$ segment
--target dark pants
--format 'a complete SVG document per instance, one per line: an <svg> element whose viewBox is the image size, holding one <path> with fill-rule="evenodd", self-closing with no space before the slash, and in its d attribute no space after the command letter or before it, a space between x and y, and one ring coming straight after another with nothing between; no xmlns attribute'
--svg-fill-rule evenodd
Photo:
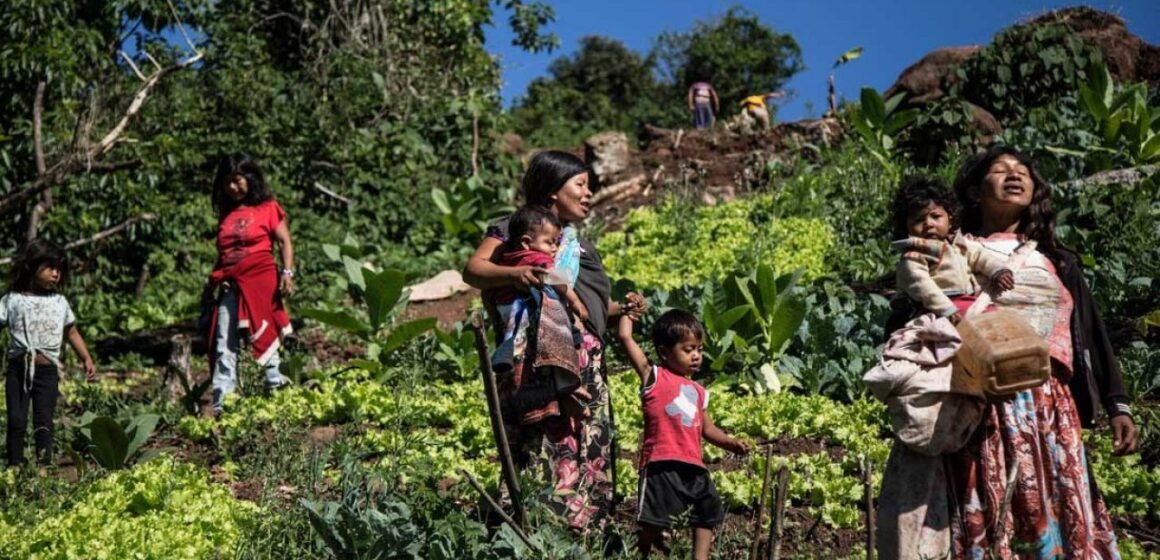
<svg viewBox="0 0 1160 560"><path fill-rule="evenodd" d="M55 365L36 365L31 392L26 387L27 378L26 363L24 357L10 357L5 381L7 416L7 462L11 467L25 463L24 450L30 404L32 409L34 431L33 436L39 462L45 465L51 464L53 452L53 420L56 404L59 394L59 381L58 370Z"/></svg>
<svg viewBox="0 0 1160 560"><path fill-rule="evenodd" d="M713 126L714 118L712 107L708 104L695 104L694 109L694 124L696 128L701 129L711 128Z"/></svg>

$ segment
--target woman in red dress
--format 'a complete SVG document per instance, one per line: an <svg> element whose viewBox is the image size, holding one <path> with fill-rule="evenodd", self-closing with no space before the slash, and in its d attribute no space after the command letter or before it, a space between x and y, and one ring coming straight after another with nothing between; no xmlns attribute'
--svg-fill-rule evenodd
<svg viewBox="0 0 1160 560"><path fill-rule="evenodd" d="M255 159L245 154L234 154L221 158L212 190L212 201L219 220L217 238L218 259L207 285L207 294L214 298L213 317L210 323L209 338L212 342L213 404L215 413L221 412L226 395L235 391L237 383L237 358L239 347L239 331L246 331L254 358L264 369L266 390L280 388L287 382L280 372L279 350L281 338L293 332L281 298L293 292L293 249L285 212L274 198ZM273 253L275 242L279 246L282 265L280 270L276 265Z"/></svg>

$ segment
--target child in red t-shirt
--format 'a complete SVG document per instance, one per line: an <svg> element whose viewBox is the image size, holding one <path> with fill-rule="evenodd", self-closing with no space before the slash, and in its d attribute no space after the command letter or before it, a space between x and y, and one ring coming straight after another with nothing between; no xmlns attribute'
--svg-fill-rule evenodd
<svg viewBox="0 0 1160 560"><path fill-rule="evenodd" d="M641 527L638 545L642 558L647 558L654 545L660 545L663 529L671 526L674 517L690 509L689 523L693 528L694 559L709 560L713 530L724 521L724 507L702 459L701 438L725 450L741 454L749 453L749 443L731 437L713 424L707 412L709 392L690 378L701 368L704 329L695 316L685 310L673 309L663 314L652 328L652 339L661 364L653 366L633 338L633 315L626 313L620 316L618 335L634 368L640 376L644 426L641 460L638 521Z"/></svg>

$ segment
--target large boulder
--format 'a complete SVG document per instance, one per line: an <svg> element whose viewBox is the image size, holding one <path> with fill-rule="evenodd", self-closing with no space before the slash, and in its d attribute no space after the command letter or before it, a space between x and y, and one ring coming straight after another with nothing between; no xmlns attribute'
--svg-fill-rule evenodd
<svg viewBox="0 0 1160 560"><path fill-rule="evenodd" d="M1100 50L1110 73L1117 81L1138 82L1147 82L1154 88L1160 88L1160 46L1152 45L1128 31L1125 21L1120 16L1087 7L1072 7L1049 12L1024 24L1033 26L1054 23L1063 23L1081 37L1084 41Z"/></svg>
<svg viewBox="0 0 1160 560"><path fill-rule="evenodd" d="M905 69L891 87L886 90L884 98L889 98L899 93L907 93L907 102L915 104L931 102L945 95L945 88L956 81L955 68L970 58L983 47L976 45L971 46L949 47L936 49Z"/></svg>
<svg viewBox="0 0 1160 560"><path fill-rule="evenodd" d="M624 132L609 131L596 134L584 141L585 159L592 168L595 175L597 185L603 185L615 183L619 180L629 171L631 164L631 153L627 136Z"/></svg>

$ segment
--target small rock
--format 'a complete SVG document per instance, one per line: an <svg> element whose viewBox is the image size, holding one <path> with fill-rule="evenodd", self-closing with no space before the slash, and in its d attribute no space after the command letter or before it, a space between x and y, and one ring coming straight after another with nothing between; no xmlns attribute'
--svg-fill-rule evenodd
<svg viewBox="0 0 1160 560"><path fill-rule="evenodd" d="M414 302L428 301L446 299L458 293L471 289L463 280L459 271L449 270L441 272L432 278L418 284L409 287L410 291L409 301Z"/></svg>
<svg viewBox="0 0 1160 560"><path fill-rule="evenodd" d="M621 132L609 131L594 135L585 140L585 159L591 167L596 176L597 184L608 184L618 179L620 174L624 173L629 167L631 158L627 134Z"/></svg>

